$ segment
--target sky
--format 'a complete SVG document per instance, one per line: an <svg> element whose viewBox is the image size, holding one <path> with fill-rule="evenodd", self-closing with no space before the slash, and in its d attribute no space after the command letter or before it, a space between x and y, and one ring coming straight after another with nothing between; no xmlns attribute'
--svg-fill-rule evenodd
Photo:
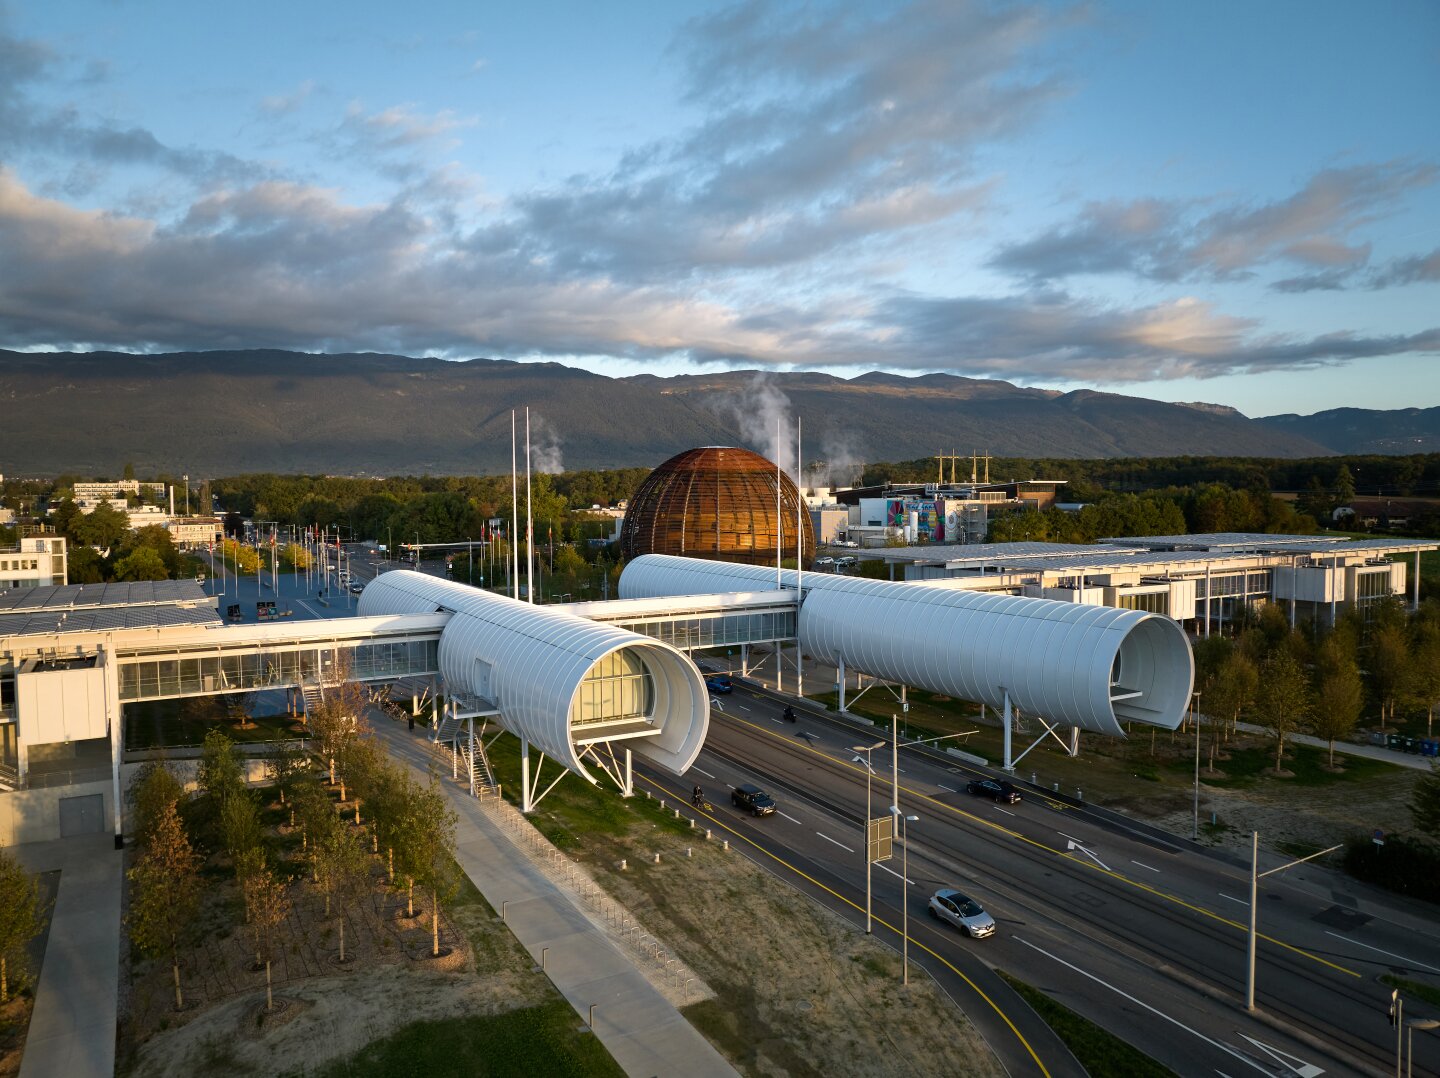
<svg viewBox="0 0 1440 1078"><path fill-rule="evenodd" d="M555 361L615 376L742 369L959 374L1064 390L1086 387L1159 399L1230 404L1248 415L1440 405L1440 11L1434 0L1283 0L841 3L570 2L270 2L217 6L162 0L0 0L0 348L144 351L257 348Z"/></svg>

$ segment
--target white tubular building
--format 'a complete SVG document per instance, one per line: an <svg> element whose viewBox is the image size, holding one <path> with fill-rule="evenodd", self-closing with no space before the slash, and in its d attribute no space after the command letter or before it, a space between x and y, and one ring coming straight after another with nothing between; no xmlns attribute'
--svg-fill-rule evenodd
<svg viewBox="0 0 1440 1078"><path fill-rule="evenodd" d="M884 679L1002 708L1014 704L1053 723L1123 738L1123 722L1135 721L1173 730L1180 724L1189 701L1194 675L1193 656L1183 630L1169 618L1148 613L1011 596L947 590L911 584L806 573L798 623L800 648L817 659ZM775 588L775 569L649 554L629 563L620 582L622 599ZM796 589L797 574L787 570L778 577L783 588Z"/></svg>
<svg viewBox="0 0 1440 1078"><path fill-rule="evenodd" d="M360 615L445 612L451 615L441 634L437 658L449 691L488 701L498 709L498 724L521 739L526 761L531 743L591 783L596 781L581 761L603 743L623 741L642 757L679 775L689 768L702 747L709 722L709 698L699 672L684 654L667 644L625 630L410 571L385 572L367 585L359 601Z"/></svg>

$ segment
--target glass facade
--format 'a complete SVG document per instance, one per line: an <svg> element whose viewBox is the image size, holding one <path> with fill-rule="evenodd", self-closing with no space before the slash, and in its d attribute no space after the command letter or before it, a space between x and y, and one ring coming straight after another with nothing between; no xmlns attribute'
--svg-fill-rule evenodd
<svg viewBox="0 0 1440 1078"><path fill-rule="evenodd" d="M618 621L613 623L618 627L665 642L681 650L687 650L746 643L764 642L794 638L796 634L796 612L791 610L725 614L661 619L653 618L640 621Z"/></svg>
<svg viewBox="0 0 1440 1078"><path fill-rule="evenodd" d="M653 679L640 656L625 648L604 657L593 666L577 690L572 707L570 720L572 727L631 719L649 719L653 718L654 698Z"/></svg>
<svg viewBox="0 0 1440 1078"><path fill-rule="evenodd" d="M385 679L438 673L438 639L333 645L329 647L295 646L228 654L205 654L190 658L122 658L118 668L120 700L133 701L298 685L329 680L336 670L343 669L355 680Z"/></svg>
<svg viewBox="0 0 1440 1078"><path fill-rule="evenodd" d="M1169 597L1168 590L1161 592L1131 593L1122 593L1117 597L1117 606L1122 609L1138 610L1158 614L1169 614Z"/></svg>

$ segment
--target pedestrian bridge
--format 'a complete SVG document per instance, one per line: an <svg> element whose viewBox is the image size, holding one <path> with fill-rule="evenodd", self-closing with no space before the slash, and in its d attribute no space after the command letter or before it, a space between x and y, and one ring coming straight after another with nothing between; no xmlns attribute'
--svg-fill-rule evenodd
<svg viewBox="0 0 1440 1078"><path fill-rule="evenodd" d="M440 611L423 614L402 614L239 626L177 626L120 630L107 635L118 677L118 698L123 703L327 684L342 676L367 682L438 676L440 637L452 614ZM544 609L610 625L658 640L682 651L794 639L798 610L794 592L758 592L723 595L551 605ZM97 633L76 634L48 638L36 657L72 657L97 648ZM0 654L23 641L0 641Z"/></svg>

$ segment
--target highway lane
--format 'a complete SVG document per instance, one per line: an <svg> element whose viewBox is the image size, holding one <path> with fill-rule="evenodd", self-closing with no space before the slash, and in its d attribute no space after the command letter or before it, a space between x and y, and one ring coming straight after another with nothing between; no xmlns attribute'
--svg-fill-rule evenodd
<svg viewBox="0 0 1440 1078"><path fill-rule="evenodd" d="M1270 1060L1271 1054L1245 1037L1338 1074L1352 1064L1381 1070L1393 1050L1383 1008L1389 992L1373 980L1377 969L1351 960L1362 951L1312 919L1324 903L1297 901L1282 888L1269 890L1261 926L1269 940L1260 947L1259 1001L1265 1014L1251 1018L1238 1003L1243 994L1245 908L1221 896L1244 899L1249 882L1221 863L1109 826L1085 813L1043 798L1000 807L961 794L966 768L928 762L902 749L905 810L923 817L911 830L912 850L938 881L970 887L1003 923L986 954L1035 984L1068 986L1058 998L1188 1074L1197 1063L1192 1048L1176 1051L1187 1040L1218 1056L1216 1070L1233 1049ZM725 701L699 766L708 770L730 765L775 788L788 817L768 834L813 857L839 879L858 877L863 899L863 857L833 843L858 849L864 794L863 770L843 747L857 737L808 718L788 730L776 717L776 705L742 689ZM885 785L876 805L888 805L888 770L875 754ZM829 813L830 833L807 817L809 812ZM1175 1005L1159 1015L1146 1008L1171 997ZM922 914L929 891L911 902ZM1028 934L1006 922L1011 910ZM877 894L888 877L877 867ZM1417 1064L1433 1065L1417 1046Z"/></svg>

